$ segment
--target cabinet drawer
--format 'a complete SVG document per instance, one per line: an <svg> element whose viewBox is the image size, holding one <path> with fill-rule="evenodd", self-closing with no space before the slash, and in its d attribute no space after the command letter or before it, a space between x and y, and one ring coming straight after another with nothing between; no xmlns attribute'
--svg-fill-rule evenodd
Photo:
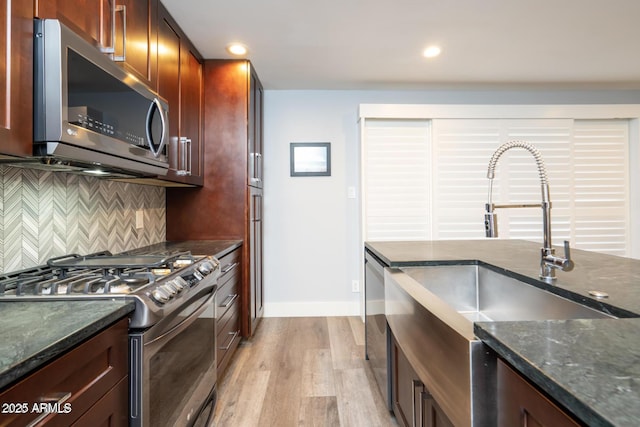
<svg viewBox="0 0 640 427"><path fill-rule="evenodd" d="M127 376L128 362L127 344L128 340L128 319L124 319L58 358L0 394L0 402L28 403L28 410L26 414L3 414L3 426L24 426L38 418L40 414L32 410L34 404L44 402L51 403L50 407L64 398L64 403L58 405L60 413L51 413L41 421L48 426L70 426L122 379Z"/></svg>
<svg viewBox="0 0 640 427"><path fill-rule="evenodd" d="M218 280L218 284L219 288L223 287L226 284L235 278L239 277L240 265L240 251L241 250L237 249L220 259L220 266L221 274Z"/></svg>
<svg viewBox="0 0 640 427"><path fill-rule="evenodd" d="M74 423L72 427L93 426L116 427L121 427L128 426L129 419L128 396L128 377L125 377Z"/></svg>
<svg viewBox="0 0 640 427"><path fill-rule="evenodd" d="M499 359L497 365L497 387L498 427L537 426L570 427L577 427L581 425L575 421L544 394L536 389L504 362Z"/></svg>
<svg viewBox="0 0 640 427"><path fill-rule="evenodd" d="M222 278L222 280L218 279L218 289L216 295L216 315L219 320L225 315L232 305L236 303L239 299L240 267L238 262L239 258L237 256L234 262L227 263L227 273Z"/></svg>
<svg viewBox="0 0 640 427"><path fill-rule="evenodd" d="M222 373L233 353L238 345L241 338L240 334L239 315L239 304L236 300L229 308L223 317L218 318L217 325L216 345L217 347L216 357L217 357L218 374Z"/></svg>

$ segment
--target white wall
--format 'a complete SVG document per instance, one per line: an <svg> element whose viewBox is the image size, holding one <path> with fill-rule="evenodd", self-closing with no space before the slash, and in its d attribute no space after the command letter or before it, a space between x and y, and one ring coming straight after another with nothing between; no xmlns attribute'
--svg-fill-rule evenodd
<svg viewBox="0 0 640 427"><path fill-rule="evenodd" d="M359 261L363 251L360 247L359 193L355 199L347 199L347 187L359 188L359 141L357 120L359 103L479 104L567 104L578 103L627 104L640 103L640 91L579 91L575 90L487 91L454 90L414 91L267 91L265 96L264 134L265 138L264 243L265 316L306 316L359 315L361 294L351 292L352 280L360 280ZM332 175L328 177L289 177L289 142L331 142Z"/></svg>

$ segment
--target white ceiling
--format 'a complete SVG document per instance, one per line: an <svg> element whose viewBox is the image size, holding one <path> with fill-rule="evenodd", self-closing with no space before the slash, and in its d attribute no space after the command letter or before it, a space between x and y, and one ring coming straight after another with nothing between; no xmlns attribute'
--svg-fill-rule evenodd
<svg viewBox="0 0 640 427"><path fill-rule="evenodd" d="M640 82L640 0L161 0L205 58L231 58L224 48L229 42L239 41L250 47L248 58L254 63L265 89L405 89L518 87L639 89ZM443 53L433 60L421 56L422 50L429 44L440 44Z"/></svg>

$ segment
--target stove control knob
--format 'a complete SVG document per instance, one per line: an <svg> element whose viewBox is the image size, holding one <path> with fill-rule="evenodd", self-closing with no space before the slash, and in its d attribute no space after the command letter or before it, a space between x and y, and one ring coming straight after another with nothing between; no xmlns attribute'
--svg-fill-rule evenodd
<svg viewBox="0 0 640 427"><path fill-rule="evenodd" d="M188 285L186 281L181 277L177 277L173 282L173 286L177 289L178 292L182 292L184 289L188 287Z"/></svg>
<svg viewBox="0 0 640 427"><path fill-rule="evenodd" d="M211 273L214 267L209 261L205 261L198 266L198 270L205 276Z"/></svg>
<svg viewBox="0 0 640 427"><path fill-rule="evenodd" d="M161 290L165 292L168 296L169 298L173 298L177 293L177 288L175 288L172 284L172 282L169 282L159 287Z"/></svg>
<svg viewBox="0 0 640 427"><path fill-rule="evenodd" d="M164 293L161 289L158 288L154 290L151 293L152 298L161 305L169 301L169 296Z"/></svg>

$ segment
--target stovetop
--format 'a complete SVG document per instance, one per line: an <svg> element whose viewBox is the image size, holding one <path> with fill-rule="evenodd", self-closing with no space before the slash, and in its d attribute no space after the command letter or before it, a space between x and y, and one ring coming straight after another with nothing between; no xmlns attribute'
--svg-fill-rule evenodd
<svg viewBox="0 0 640 427"><path fill-rule="evenodd" d="M50 259L43 265L11 273L0 275L0 301L18 300L69 299L132 298L136 303L136 309L132 318L132 326L141 328L150 326L161 318L181 308L188 303L192 295L201 294L215 285L219 274L219 263L214 257L193 255L189 252L176 252L168 251L149 254L130 254L114 255L107 251L82 256L75 253Z"/></svg>
<svg viewBox="0 0 640 427"><path fill-rule="evenodd" d="M47 264L13 273L0 275L0 296L14 295L19 296L40 295L101 294L107 293L116 294L130 294L181 268L195 263L197 259L188 252L179 252L171 254L143 255L113 255L107 251L82 256L74 254L50 259Z"/></svg>

